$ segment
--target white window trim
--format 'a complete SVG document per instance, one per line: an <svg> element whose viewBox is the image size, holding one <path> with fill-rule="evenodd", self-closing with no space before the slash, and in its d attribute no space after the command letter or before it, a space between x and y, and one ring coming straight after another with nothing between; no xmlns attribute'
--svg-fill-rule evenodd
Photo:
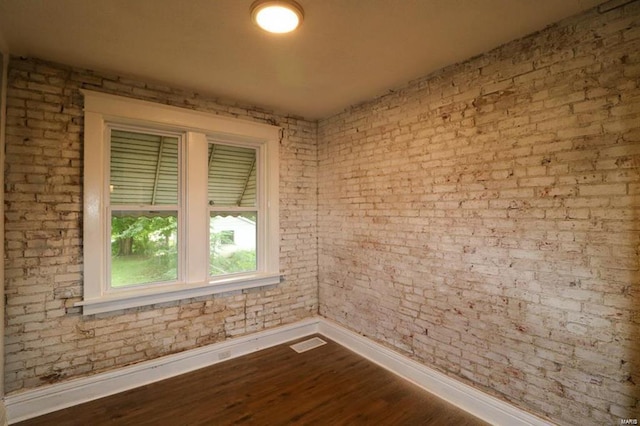
<svg viewBox="0 0 640 426"><path fill-rule="evenodd" d="M81 89L85 99L84 119L84 298L75 306L82 306L84 315L93 314L275 284L280 283L279 258L279 162L278 158L280 127L217 116L211 114ZM159 283L148 286L110 290L107 280L108 246L106 207L109 195L105 183L108 173L105 133L108 123L126 124L186 132L186 156L184 163L185 193L203 195L188 197L183 207L184 216L182 232L182 270L176 283L165 284ZM264 260L256 272L224 276L213 279L209 277L208 231L209 223L208 206L206 197L207 161L200 161L207 156L208 138L249 143L258 146L264 158L261 181L264 186L264 207L265 216L263 242L257 255Z"/></svg>

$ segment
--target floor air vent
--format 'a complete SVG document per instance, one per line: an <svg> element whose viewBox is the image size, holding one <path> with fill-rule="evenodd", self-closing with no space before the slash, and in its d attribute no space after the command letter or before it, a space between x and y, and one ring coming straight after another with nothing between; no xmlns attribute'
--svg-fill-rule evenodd
<svg viewBox="0 0 640 426"><path fill-rule="evenodd" d="M303 341L290 346L294 350L299 353L301 353L321 346L327 343L327 342L317 337L315 337L308 340Z"/></svg>

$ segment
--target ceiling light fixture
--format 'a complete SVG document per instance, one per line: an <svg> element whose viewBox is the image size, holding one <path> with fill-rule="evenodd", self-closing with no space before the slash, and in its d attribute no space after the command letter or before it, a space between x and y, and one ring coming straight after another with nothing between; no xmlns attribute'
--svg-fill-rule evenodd
<svg viewBox="0 0 640 426"><path fill-rule="evenodd" d="M253 22L266 31L273 33L287 33L296 29L301 23L303 19L303 9L299 4L292 0L257 0L252 5L250 10Z"/></svg>

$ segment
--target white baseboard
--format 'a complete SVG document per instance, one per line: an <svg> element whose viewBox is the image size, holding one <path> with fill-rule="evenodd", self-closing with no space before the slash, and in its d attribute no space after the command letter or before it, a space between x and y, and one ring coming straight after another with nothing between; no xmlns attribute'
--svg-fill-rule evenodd
<svg viewBox="0 0 640 426"><path fill-rule="evenodd" d="M319 333L439 397L492 424L522 426L550 426L551 424L543 420L421 364L323 318L315 317L295 323L199 348L140 363L113 371L30 390L5 397L5 403L10 424L131 389L136 387L182 374L313 334Z"/></svg>
<svg viewBox="0 0 640 426"><path fill-rule="evenodd" d="M319 333L399 376L411 382L446 401L493 425L526 426L551 426L552 424L496 398L465 384L396 352L371 340L323 318L319 323Z"/></svg>
<svg viewBox="0 0 640 426"><path fill-rule="evenodd" d="M8 426L8 420L6 408L4 402L5 401L0 401L0 426Z"/></svg>
<svg viewBox="0 0 640 426"><path fill-rule="evenodd" d="M318 318L312 318L306 320L202 347L121 368L117 370L46 386L4 397L10 424L121 392L150 383L162 380L261 350L318 332Z"/></svg>

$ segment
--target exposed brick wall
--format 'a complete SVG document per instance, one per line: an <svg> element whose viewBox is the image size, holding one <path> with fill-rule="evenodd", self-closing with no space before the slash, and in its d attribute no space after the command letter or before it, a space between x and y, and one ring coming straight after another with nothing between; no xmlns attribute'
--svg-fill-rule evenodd
<svg viewBox="0 0 640 426"><path fill-rule="evenodd" d="M319 313L437 369L521 407L564 424L619 424L619 418L640 417L640 27L640 1L609 10L593 10L466 62L443 69L373 101L358 105L319 123Z"/></svg>
<svg viewBox="0 0 640 426"><path fill-rule="evenodd" d="M223 102L193 93L115 76L40 61L11 58L9 75L5 186L6 259L5 264L7 301L5 386L7 393L35 387L48 383L116 368L302 319L317 313L317 248L316 239L317 180L316 123ZM286 129L280 152L281 270L287 280L278 286L187 300L86 317L72 305L82 297L82 162L83 98L78 88L85 88L245 119L276 124Z"/></svg>

